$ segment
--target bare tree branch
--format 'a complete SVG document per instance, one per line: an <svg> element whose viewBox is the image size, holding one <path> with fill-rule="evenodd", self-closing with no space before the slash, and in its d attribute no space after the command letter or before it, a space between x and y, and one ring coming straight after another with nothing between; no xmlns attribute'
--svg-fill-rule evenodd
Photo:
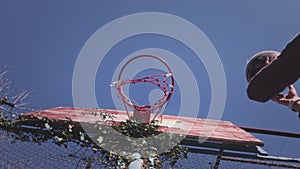
<svg viewBox="0 0 300 169"><path fill-rule="evenodd" d="M2 66L4 67L0 68L0 113L5 114L5 112L8 113L12 113L12 111L21 110L34 110L27 107L30 105L25 101L27 100L30 95L32 93L26 90L15 90L15 86L13 82L7 77L9 67L7 66Z"/></svg>

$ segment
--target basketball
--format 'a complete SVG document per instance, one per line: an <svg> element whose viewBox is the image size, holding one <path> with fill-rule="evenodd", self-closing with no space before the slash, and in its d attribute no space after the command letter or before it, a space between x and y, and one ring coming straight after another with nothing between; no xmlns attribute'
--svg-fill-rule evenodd
<svg viewBox="0 0 300 169"><path fill-rule="evenodd" d="M262 51L256 54L252 57L250 59L247 63L246 72L246 77L248 82L250 81L252 77L256 75L261 69L267 65L273 60L277 58L280 54L278 51L270 50L264 50L266 51Z"/></svg>

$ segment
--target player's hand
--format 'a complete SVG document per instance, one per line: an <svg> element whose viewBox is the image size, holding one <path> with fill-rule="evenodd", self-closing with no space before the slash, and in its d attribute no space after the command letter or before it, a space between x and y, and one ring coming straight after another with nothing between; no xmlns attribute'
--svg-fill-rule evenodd
<svg viewBox="0 0 300 169"><path fill-rule="evenodd" d="M289 90L288 94L278 94L273 97L272 100L278 103L283 105L288 106L288 105L291 101L292 99L297 98L298 98L298 95L296 89L292 86L294 85L289 85Z"/></svg>

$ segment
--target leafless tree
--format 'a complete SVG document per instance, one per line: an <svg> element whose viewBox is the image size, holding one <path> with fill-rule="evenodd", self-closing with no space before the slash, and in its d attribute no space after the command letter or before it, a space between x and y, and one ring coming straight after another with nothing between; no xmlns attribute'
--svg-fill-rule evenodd
<svg viewBox="0 0 300 169"><path fill-rule="evenodd" d="M28 109L28 103L26 103L26 100L32 92L25 90L19 90L15 89L15 86L13 82L9 79L7 74L8 74L9 67L7 66L2 66L4 67L0 68L0 112L2 115L9 114L11 114L14 110L14 112L17 110L24 110Z"/></svg>

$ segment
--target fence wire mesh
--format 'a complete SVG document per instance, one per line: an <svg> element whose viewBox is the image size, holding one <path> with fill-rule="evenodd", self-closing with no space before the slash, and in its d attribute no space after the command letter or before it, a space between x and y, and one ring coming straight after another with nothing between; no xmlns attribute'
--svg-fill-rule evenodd
<svg viewBox="0 0 300 169"><path fill-rule="evenodd" d="M15 140L9 133L1 131L0 148L1 155L0 160L0 168L5 168L10 169L17 168L15 169L32 168L50 169L59 168L69 169L80 168L106 168L103 164L96 160L91 161L98 156L89 148L81 147L80 145L71 142L67 144L67 146L62 145L60 146L50 141L39 143L27 142L23 142L19 140Z"/></svg>
<svg viewBox="0 0 300 169"><path fill-rule="evenodd" d="M3 169L83 169L102 169L117 168L117 166L106 164L103 154L98 152L94 152L92 148L87 147L83 147L76 143L70 142L64 145L57 145L51 140L40 143L16 140L13 136L13 134L6 131L0 130L0 168ZM292 167L268 165L273 162L258 164L241 161L227 159L221 160L218 166L216 166L217 155L213 155L196 153L188 153L188 159L179 159L173 168L184 169L210 169L217 168L222 169L243 168L247 169L251 168L266 169L297 168L296 165L289 165ZM168 169L172 167L170 163L163 163L162 168L164 169ZM278 162L274 162L276 165Z"/></svg>

